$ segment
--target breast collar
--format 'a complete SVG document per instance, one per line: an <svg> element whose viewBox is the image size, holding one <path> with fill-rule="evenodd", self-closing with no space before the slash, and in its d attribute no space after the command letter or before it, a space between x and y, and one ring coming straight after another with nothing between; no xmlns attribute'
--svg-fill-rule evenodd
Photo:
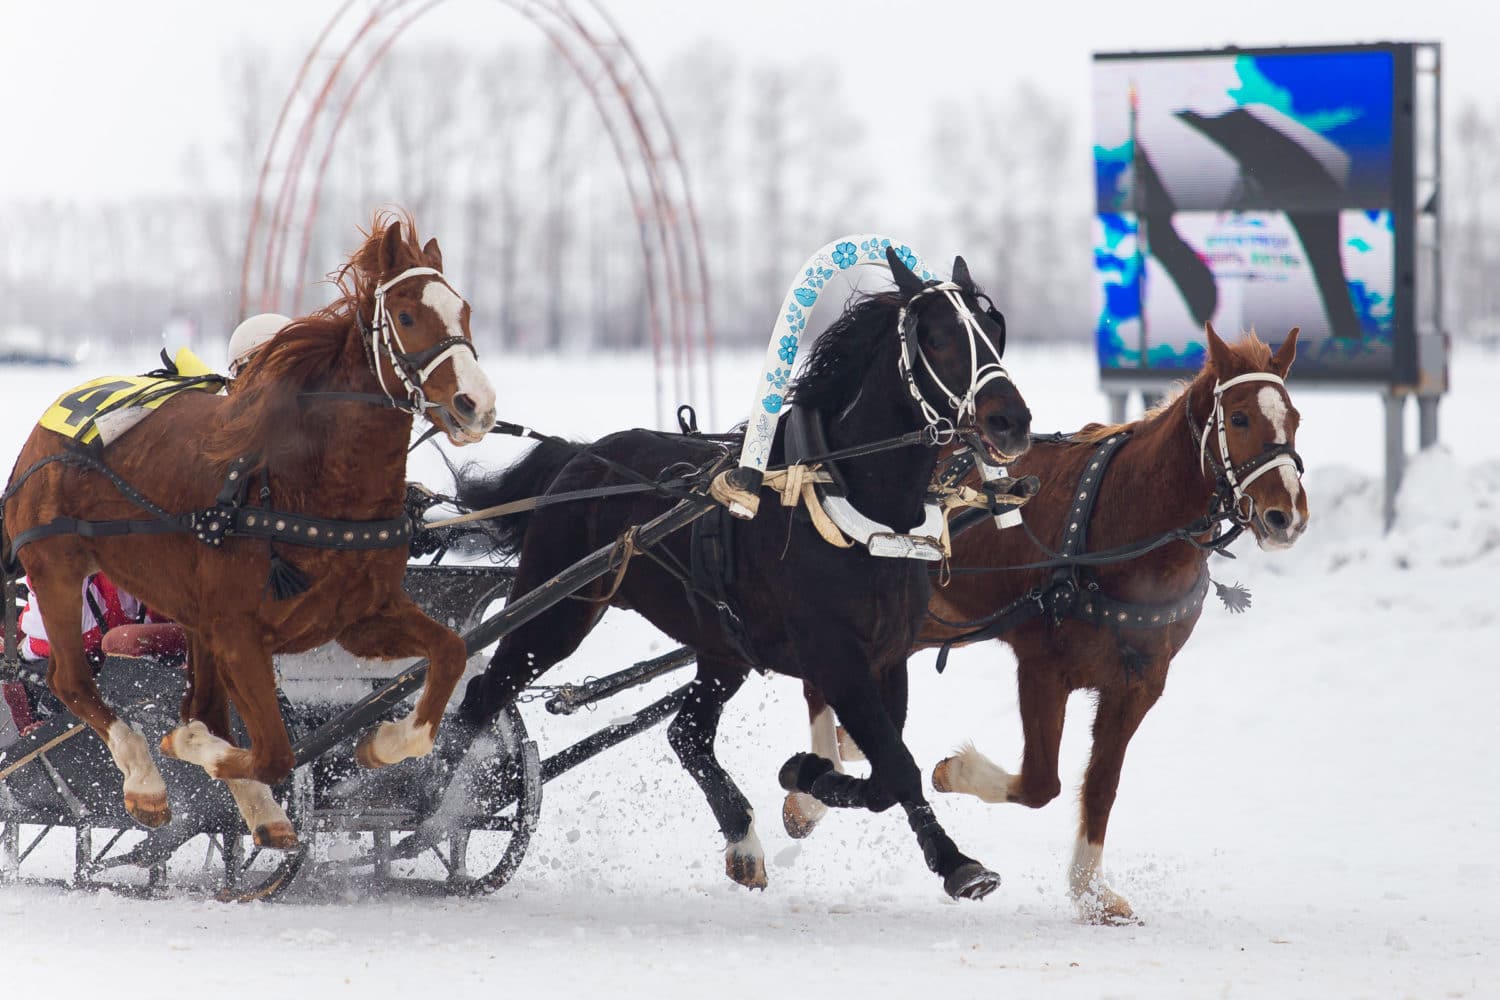
<svg viewBox="0 0 1500 1000"><path fill-rule="evenodd" d="M829 517L842 532L865 547L872 556L891 558L912 558L927 561L941 561L944 557L942 539L944 528L944 513L935 499L930 496L923 506L924 515L921 523L909 532L900 532L857 511L846 495L846 485L836 465L830 461L821 464L833 482L816 484L818 498ZM789 465L816 461L829 452L821 416L817 411L791 404L788 408L785 442L786 460Z"/></svg>

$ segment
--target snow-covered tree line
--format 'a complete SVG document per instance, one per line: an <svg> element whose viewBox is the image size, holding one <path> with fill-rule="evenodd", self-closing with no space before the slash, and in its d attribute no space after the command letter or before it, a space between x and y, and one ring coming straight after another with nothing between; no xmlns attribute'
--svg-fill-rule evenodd
<svg viewBox="0 0 1500 1000"><path fill-rule="evenodd" d="M958 248L1025 339L1088 339L1091 331L1087 125L1067 102L1033 87L935 101L925 121L886 122L867 93L817 70L749 58L724 48L698 47L660 66L656 80L678 133L701 219L713 297L714 337L721 344L761 344L794 268L811 249L846 231L892 227L922 247ZM342 259L375 206L397 204L411 209L425 233L439 236L458 285L474 306L475 332L483 347L533 351L586 346L627 347L650 342L637 229L618 165L586 91L548 48L493 50L412 46L392 51L353 109L329 163L309 251L302 309L315 307L327 292L313 283ZM240 271L257 172L295 63L249 50L231 62L228 142L194 146L185 157L180 193L124 201L0 202L0 290L8 304L7 323L36 326L56 341L135 351L161 343L163 326L183 318L199 328L202 343L218 343L241 316ZM1448 326L1460 336L1500 336L1500 197L1500 108L1460 108L1449 131L1445 210ZM910 138L905 163L883 162L870 153L870 128L897 129Z"/></svg>

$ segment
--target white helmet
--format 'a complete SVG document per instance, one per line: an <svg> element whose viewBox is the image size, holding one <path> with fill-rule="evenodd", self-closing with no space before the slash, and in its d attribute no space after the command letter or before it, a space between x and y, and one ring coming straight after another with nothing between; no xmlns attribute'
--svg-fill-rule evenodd
<svg viewBox="0 0 1500 1000"><path fill-rule="evenodd" d="M291 322L291 318L275 313L263 313L248 317L235 328L228 342L228 372L231 377L237 377L239 368L247 359Z"/></svg>

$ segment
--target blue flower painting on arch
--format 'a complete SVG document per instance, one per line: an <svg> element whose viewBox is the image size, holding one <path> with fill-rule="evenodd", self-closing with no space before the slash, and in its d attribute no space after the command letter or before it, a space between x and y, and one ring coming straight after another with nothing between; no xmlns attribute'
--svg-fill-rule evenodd
<svg viewBox="0 0 1500 1000"><path fill-rule="evenodd" d="M838 243L831 256L835 264L841 269L846 269L858 262L858 248L851 241Z"/></svg>
<svg viewBox="0 0 1500 1000"><path fill-rule="evenodd" d="M908 247L903 245L899 247L895 250L896 255L909 270L915 270L917 266L917 258L914 252Z"/></svg>
<svg viewBox="0 0 1500 1000"><path fill-rule="evenodd" d="M795 359L798 347L798 337L788 335L781 338L779 342L778 356L783 363L790 365Z"/></svg>
<svg viewBox="0 0 1500 1000"><path fill-rule="evenodd" d="M783 404L783 396L773 393L768 395L761 401L766 412L773 414L778 413Z"/></svg>
<svg viewBox="0 0 1500 1000"><path fill-rule="evenodd" d="M773 387L779 390L785 388L792 373L790 368L782 368L778 367L769 372L767 372L764 377Z"/></svg>

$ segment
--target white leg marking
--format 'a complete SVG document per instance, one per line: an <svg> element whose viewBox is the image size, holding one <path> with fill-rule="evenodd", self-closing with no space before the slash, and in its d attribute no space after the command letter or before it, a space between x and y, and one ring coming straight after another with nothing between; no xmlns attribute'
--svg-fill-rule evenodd
<svg viewBox="0 0 1500 1000"><path fill-rule="evenodd" d="M1269 385L1261 388L1257 394L1257 400L1263 413L1272 426L1275 444L1285 444L1288 440L1286 421L1288 412L1287 397L1281 389ZM1295 531L1301 520L1297 502L1301 489L1295 470L1287 466L1281 466L1278 471L1289 500L1291 523L1288 529Z"/></svg>
<svg viewBox="0 0 1500 1000"><path fill-rule="evenodd" d="M1102 867L1103 845L1089 843L1081 833L1077 838L1069 873L1069 893L1084 919L1108 922L1130 921L1133 917L1133 912L1128 902L1105 884Z"/></svg>
<svg viewBox="0 0 1500 1000"><path fill-rule="evenodd" d="M436 726L419 726L413 712L399 721L382 723L377 729L370 743L370 749L377 760L386 765L397 763L408 758L425 756L430 753L434 745Z"/></svg>
<svg viewBox="0 0 1500 1000"><path fill-rule="evenodd" d="M745 836L739 840L728 843L725 850L726 871L734 881L752 887L764 888L767 882L763 848L754 827L754 813L751 809L751 819Z"/></svg>
<svg viewBox="0 0 1500 1000"><path fill-rule="evenodd" d="M281 826L289 830L291 825L287 815L271 794L269 786L256 781L245 779L227 779L226 783L249 830L253 833L262 828L273 828Z"/></svg>
<svg viewBox="0 0 1500 1000"><path fill-rule="evenodd" d="M129 795L165 796L165 784L143 737L128 726L123 719L117 718L107 730L107 745L116 764L123 776L123 790Z"/></svg>
<svg viewBox="0 0 1500 1000"><path fill-rule="evenodd" d="M203 722L194 720L174 730L168 735L165 748L178 759L199 765L211 776L219 778L219 767L235 748L227 742L213 734Z"/></svg>
<svg viewBox="0 0 1500 1000"><path fill-rule="evenodd" d="M940 763L934 774L934 785L941 783L940 790L972 795L988 803L1000 803L1012 801L1012 794L1019 782L1019 776L1010 773L990 760L971 743L965 745L955 754Z"/></svg>
<svg viewBox="0 0 1500 1000"><path fill-rule="evenodd" d="M812 752L831 761L838 772L843 773L844 769L837 739L833 713L830 707L826 706L810 721L810 740Z"/></svg>

